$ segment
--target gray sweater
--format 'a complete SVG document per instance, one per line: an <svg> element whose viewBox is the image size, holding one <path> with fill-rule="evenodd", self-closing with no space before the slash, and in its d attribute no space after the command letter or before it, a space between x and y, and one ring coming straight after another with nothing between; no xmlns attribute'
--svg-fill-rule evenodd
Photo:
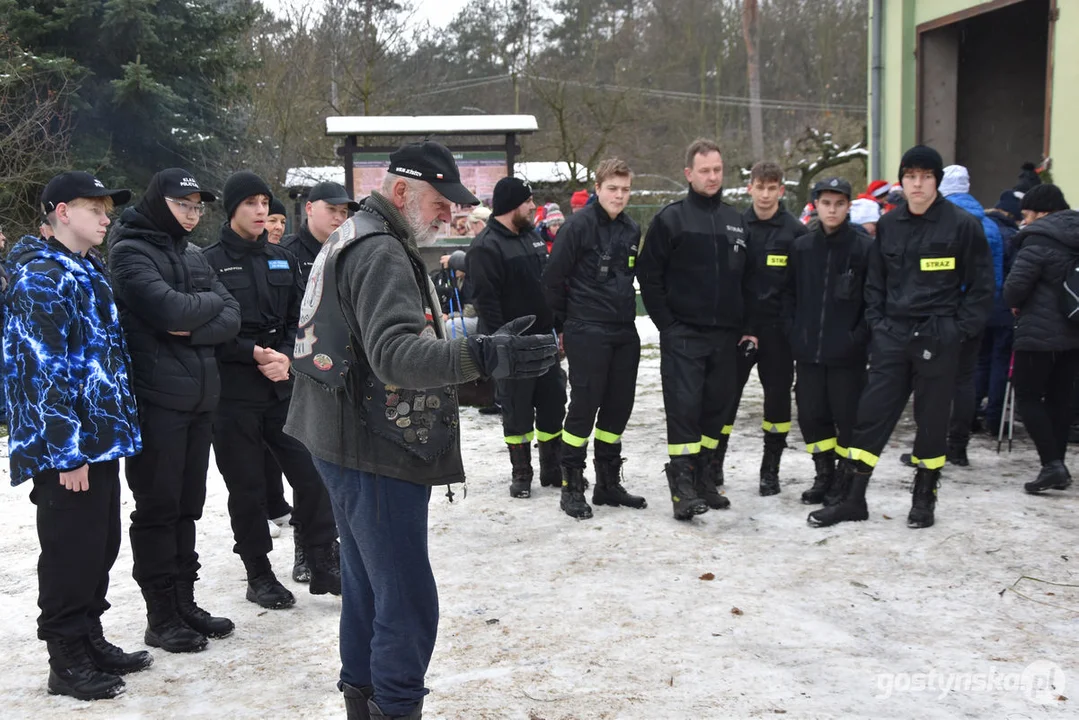
<svg viewBox="0 0 1079 720"><path fill-rule="evenodd" d="M476 379L480 374L469 353L465 339L446 340L437 298L428 278L426 309L417 290L417 280L409 256L418 259L416 246L405 221L396 208L376 192L362 202L386 220L394 236L380 235L351 244L336 261L342 310L350 326L359 332L363 354L372 371L370 380L375 386L388 385L411 390L443 388ZM315 457L344 467L429 485L464 481L458 434L450 449L430 462L423 462L370 428L355 393L331 392L303 374L297 374L285 432L301 441ZM425 315L429 310L434 316L437 335L432 338ZM444 413L451 413L452 427L459 432L456 407L442 409Z"/></svg>

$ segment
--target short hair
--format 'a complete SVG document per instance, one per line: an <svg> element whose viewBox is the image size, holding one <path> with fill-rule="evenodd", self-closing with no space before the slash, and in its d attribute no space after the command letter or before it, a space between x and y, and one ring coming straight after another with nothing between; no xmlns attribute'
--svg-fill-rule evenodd
<svg viewBox="0 0 1079 720"><path fill-rule="evenodd" d="M115 206L112 197L104 196L105 197L85 198L75 198L65 204L71 207L90 207L97 206L102 208L105 213L111 213ZM54 210L46 214L45 221L49 226L55 229L57 226L57 220L56 211Z"/></svg>
<svg viewBox="0 0 1079 720"><path fill-rule="evenodd" d="M595 181L597 186L602 184L606 179L616 176L624 176L632 178L632 171L627 163L619 158L607 158L600 162L595 172Z"/></svg>
<svg viewBox="0 0 1079 720"><path fill-rule="evenodd" d="M695 157L698 155L708 154L715 152L722 154L720 147L715 141L705 138L697 138L687 147L686 156L685 167L689 168L693 167Z"/></svg>
<svg viewBox="0 0 1079 720"><path fill-rule="evenodd" d="M758 180L765 183L772 182L782 184L784 179L783 171L780 165L771 161L759 161L752 166L750 173L750 183L751 185Z"/></svg>
<svg viewBox="0 0 1079 720"><path fill-rule="evenodd" d="M421 180L387 172L383 179L380 190L382 195L388 198L392 192L393 186L399 181L404 181L409 190L415 193L419 193L426 181Z"/></svg>
<svg viewBox="0 0 1079 720"><path fill-rule="evenodd" d="M1043 184L1032 187L1023 195L1020 205L1021 210L1052 213L1071 209L1061 189L1054 184Z"/></svg>

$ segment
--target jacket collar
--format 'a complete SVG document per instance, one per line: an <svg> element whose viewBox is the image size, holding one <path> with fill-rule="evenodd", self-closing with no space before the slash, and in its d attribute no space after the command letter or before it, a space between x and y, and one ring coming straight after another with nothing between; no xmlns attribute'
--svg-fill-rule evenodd
<svg viewBox="0 0 1079 720"><path fill-rule="evenodd" d="M757 215L752 205L746 210L746 218L747 222L752 222L766 224L778 227L783 226L785 218L786 211L781 208L777 208L776 212L768 219L760 219Z"/></svg>
<svg viewBox="0 0 1079 720"><path fill-rule="evenodd" d="M306 220L304 220L301 225L298 235L299 242L309 251L316 256L321 250L322 244L317 240L310 231Z"/></svg>
<svg viewBox="0 0 1079 720"><path fill-rule="evenodd" d="M719 207L723 204L722 199L722 188L714 196L710 197L705 196L697 192L691 186L688 188L687 201L691 204L709 210L713 210Z"/></svg>
<svg viewBox="0 0 1079 720"><path fill-rule="evenodd" d="M246 240L238 235L231 227L229 221L225 221L221 228L219 238L221 244L230 255L237 258L247 255L254 255L264 252L267 244L267 234L265 230L255 241Z"/></svg>
<svg viewBox="0 0 1079 720"><path fill-rule="evenodd" d="M382 217L389 227L392 234L403 241L413 251L418 251L413 234L402 214L391 202L377 191L372 191L362 204Z"/></svg>
<svg viewBox="0 0 1079 720"><path fill-rule="evenodd" d="M943 205L947 202L942 195L938 192L935 200L922 215L916 215L910 212L909 205L904 202L898 209L899 219L908 221L916 219L924 219L930 222L936 222L940 219Z"/></svg>

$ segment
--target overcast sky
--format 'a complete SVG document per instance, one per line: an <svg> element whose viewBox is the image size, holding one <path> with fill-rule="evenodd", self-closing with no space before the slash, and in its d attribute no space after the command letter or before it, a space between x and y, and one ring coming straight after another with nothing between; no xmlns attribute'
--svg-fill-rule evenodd
<svg viewBox="0 0 1079 720"><path fill-rule="evenodd" d="M445 27L467 3L467 0L413 0L417 10L417 20L428 20L435 27ZM323 4L321 0L261 0L264 6L272 11L277 12L283 7L299 5L305 3L313 8L317 8Z"/></svg>

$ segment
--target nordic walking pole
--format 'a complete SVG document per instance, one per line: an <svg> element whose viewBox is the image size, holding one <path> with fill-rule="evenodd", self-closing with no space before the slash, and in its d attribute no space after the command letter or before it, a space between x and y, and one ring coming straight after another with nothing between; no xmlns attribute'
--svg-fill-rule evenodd
<svg viewBox="0 0 1079 720"><path fill-rule="evenodd" d="M1014 419L1014 393L1012 383L1012 377L1014 369L1014 351L1010 359L1004 404L1002 409L998 432L997 453L999 454L1002 448L1005 425L1008 421L1009 412L1010 410ZM1009 453L1011 450L1011 438L1009 437ZM1009 436L1013 432L1009 428Z"/></svg>

